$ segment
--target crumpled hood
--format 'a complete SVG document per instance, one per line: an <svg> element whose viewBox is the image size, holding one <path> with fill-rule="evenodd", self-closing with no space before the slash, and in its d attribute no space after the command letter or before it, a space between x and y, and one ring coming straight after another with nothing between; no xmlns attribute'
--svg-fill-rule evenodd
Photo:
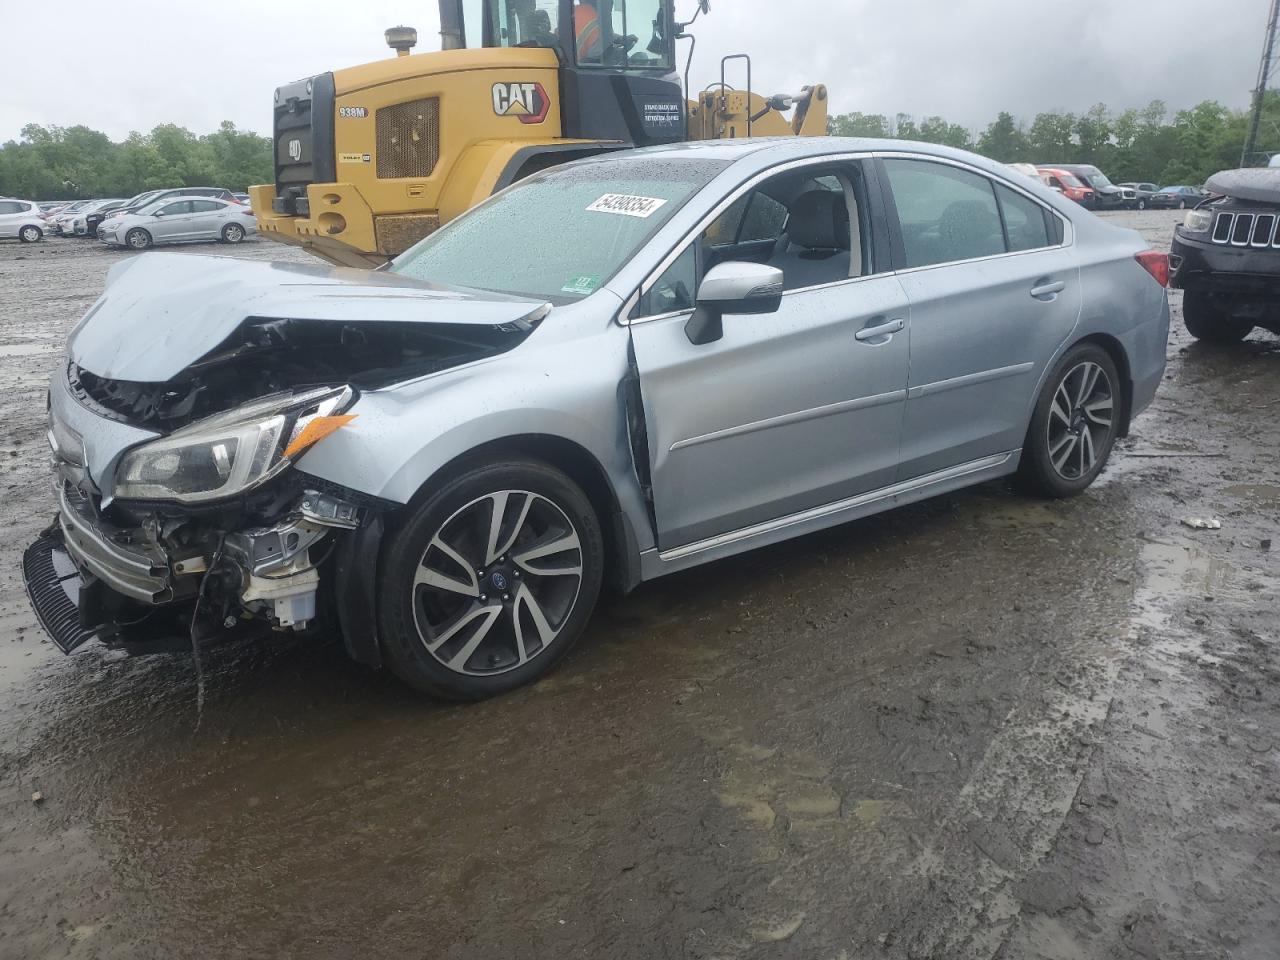
<svg viewBox="0 0 1280 960"><path fill-rule="evenodd" d="M389 273L321 265L247 261L226 257L151 252L115 265L109 272L105 292L73 333L69 345L70 358L80 367L104 378L147 383L166 382L219 345L250 317L343 322L412 322L491 325L510 324L542 312L542 302L496 294L449 289Z"/></svg>

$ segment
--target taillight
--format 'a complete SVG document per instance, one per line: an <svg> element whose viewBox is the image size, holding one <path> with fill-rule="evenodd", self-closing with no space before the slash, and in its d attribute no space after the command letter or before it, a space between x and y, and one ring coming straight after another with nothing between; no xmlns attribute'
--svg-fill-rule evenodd
<svg viewBox="0 0 1280 960"><path fill-rule="evenodd" d="M1169 254L1153 250L1148 250L1135 255L1136 261L1163 287L1167 287L1170 275Z"/></svg>

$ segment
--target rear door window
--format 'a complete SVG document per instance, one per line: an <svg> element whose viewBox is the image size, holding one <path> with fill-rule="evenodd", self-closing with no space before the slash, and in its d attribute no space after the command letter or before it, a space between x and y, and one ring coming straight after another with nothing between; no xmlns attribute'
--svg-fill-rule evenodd
<svg viewBox="0 0 1280 960"><path fill-rule="evenodd" d="M918 267L990 256L1006 252L1001 216L992 181L976 173L936 162L910 159L886 159L884 163L898 213L907 267Z"/></svg>
<svg viewBox="0 0 1280 960"><path fill-rule="evenodd" d="M1000 184L996 184L996 192L1006 231L1009 251L1022 251L1040 248L1051 245L1045 209L1028 197Z"/></svg>

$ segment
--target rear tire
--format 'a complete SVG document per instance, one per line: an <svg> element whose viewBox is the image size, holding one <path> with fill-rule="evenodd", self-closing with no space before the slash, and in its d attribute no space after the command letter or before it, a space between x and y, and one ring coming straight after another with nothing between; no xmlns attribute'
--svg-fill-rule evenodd
<svg viewBox="0 0 1280 960"><path fill-rule="evenodd" d="M19 238L20 242L28 243L37 242L43 239L43 232L39 227L32 225L28 225L21 228L19 232Z"/></svg>
<svg viewBox="0 0 1280 960"><path fill-rule="evenodd" d="M134 228L127 232L125 239L126 244L129 248L140 251L145 250L152 246L153 240L151 236L147 230L140 228Z"/></svg>
<svg viewBox="0 0 1280 960"><path fill-rule="evenodd" d="M1082 343L1068 350L1052 370L1036 404L1023 447L1018 476L1019 485L1029 493L1049 498L1063 498L1077 495L1089 487L1106 465L1124 415L1124 394L1115 364L1108 352L1094 343Z"/></svg>
<svg viewBox="0 0 1280 960"><path fill-rule="evenodd" d="M221 238L223 242L230 244L237 244L244 240L245 234L244 228L238 224L231 223L224 226L221 232Z"/></svg>
<svg viewBox="0 0 1280 960"><path fill-rule="evenodd" d="M1193 337L1203 342L1227 344L1241 341L1252 331L1254 324L1248 320L1236 318L1231 315L1231 297L1217 296L1201 291L1184 291L1182 310L1184 326Z"/></svg>
<svg viewBox="0 0 1280 960"><path fill-rule="evenodd" d="M558 469L534 460L513 460L475 466L438 483L384 547L379 574L379 629L389 668L404 682L422 692L444 699L473 701L500 694L540 678L556 666L583 632L598 598L603 578L604 546L598 518L583 491Z"/></svg>

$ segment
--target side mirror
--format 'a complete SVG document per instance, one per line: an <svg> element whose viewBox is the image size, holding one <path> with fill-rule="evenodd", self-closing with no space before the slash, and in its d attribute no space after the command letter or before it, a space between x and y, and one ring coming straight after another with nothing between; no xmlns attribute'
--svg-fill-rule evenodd
<svg viewBox="0 0 1280 960"><path fill-rule="evenodd" d="M164 210L158 210L151 216L159 218L165 216Z"/></svg>
<svg viewBox="0 0 1280 960"><path fill-rule="evenodd" d="M704 15L709 14L709 6L710 0L699 0L698 4L699 8Z"/></svg>
<svg viewBox="0 0 1280 960"><path fill-rule="evenodd" d="M717 265L706 274L698 290L695 311L684 328L690 342L696 345L714 342L723 336L722 318L726 314L741 314L756 315L776 312L780 306L784 288L783 272L775 267L748 262L725 262Z"/></svg>

